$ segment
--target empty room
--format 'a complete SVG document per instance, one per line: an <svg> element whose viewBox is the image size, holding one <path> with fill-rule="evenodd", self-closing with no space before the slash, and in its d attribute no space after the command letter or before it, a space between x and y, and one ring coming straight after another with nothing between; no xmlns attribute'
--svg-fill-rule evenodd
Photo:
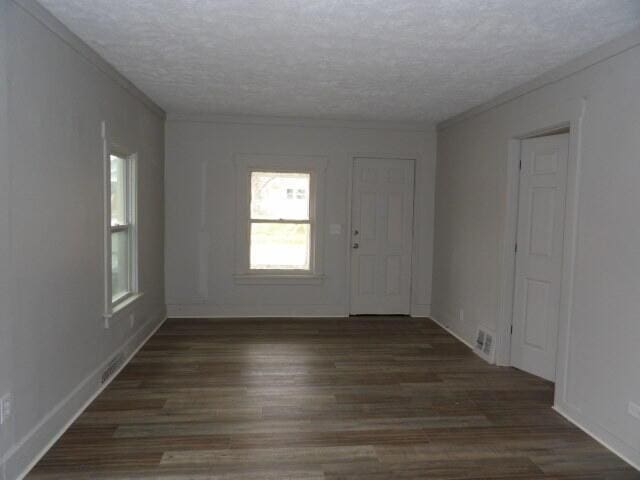
<svg viewBox="0 0 640 480"><path fill-rule="evenodd" d="M129 480L640 480L640 0L0 0L0 479Z"/></svg>

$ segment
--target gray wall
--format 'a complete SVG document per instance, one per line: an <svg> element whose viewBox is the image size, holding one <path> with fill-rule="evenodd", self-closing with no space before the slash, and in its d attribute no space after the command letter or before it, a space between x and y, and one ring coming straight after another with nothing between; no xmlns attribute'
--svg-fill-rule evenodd
<svg viewBox="0 0 640 480"><path fill-rule="evenodd" d="M15 478L99 388L99 377L105 364L118 352L130 353L165 316L163 252L164 213L163 202L164 123L162 118L78 52L77 45L64 40L16 3L0 0L0 180L0 396L10 391L13 397L13 417L0 428L0 453L6 462L2 470L7 479ZM139 215L141 287L145 295L133 308L105 328L103 318L103 191L101 123L105 119L114 133L139 154Z"/></svg>
<svg viewBox="0 0 640 480"><path fill-rule="evenodd" d="M580 144L581 166L578 187L577 231L572 306L567 335L568 354L566 391L556 396L556 406L565 414L634 462L640 465L640 421L627 414L628 401L640 402L640 223L638 213L640 199L640 47L635 47L554 83L440 130L438 134L438 149L434 257L433 316L468 341L473 341L478 324L494 330L498 327L503 233L507 216L506 199L508 142L514 126L537 112L551 111L563 102L587 97ZM464 320L460 321L459 310L464 309Z"/></svg>
<svg viewBox="0 0 640 480"><path fill-rule="evenodd" d="M0 396L10 387L11 359L12 344L10 335L9 310L9 282L10 254L9 247L10 243L9 220L9 173L7 111L7 73L8 69L7 58L7 2L3 0L0 3ZM9 429L0 426L0 457L7 448L10 441Z"/></svg>
<svg viewBox="0 0 640 480"><path fill-rule="evenodd" d="M349 285L347 275L348 254L347 237L349 170L353 155L363 153L416 159L416 235L413 280L413 312L428 315L431 301L431 280L435 145L435 129L397 128L301 121L278 124L278 119L229 119L217 121L196 121L169 117L166 128L167 226L166 232L167 252L167 299L169 315L221 316L342 315L347 314ZM320 155L328 158L326 189L324 242L324 281L321 285L287 286L235 285L234 280L235 189L234 174L234 155L239 153ZM329 224L342 224L343 235L329 235Z"/></svg>

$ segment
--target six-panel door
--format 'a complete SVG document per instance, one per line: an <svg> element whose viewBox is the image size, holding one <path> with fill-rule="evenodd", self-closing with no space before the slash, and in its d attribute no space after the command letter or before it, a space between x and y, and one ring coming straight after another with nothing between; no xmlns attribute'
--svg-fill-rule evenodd
<svg viewBox="0 0 640 480"><path fill-rule="evenodd" d="M413 216L414 160L363 158L355 158L353 173L351 252L351 314L410 314L411 260Z"/></svg>
<svg viewBox="0 0 640 480"><path fill-rule="evenodd" d="M555 380L557 343L562 264L565 201L568 149L568 134L522 140L521 163L516 266L512 346L512 365L551 381Z"/></svg>

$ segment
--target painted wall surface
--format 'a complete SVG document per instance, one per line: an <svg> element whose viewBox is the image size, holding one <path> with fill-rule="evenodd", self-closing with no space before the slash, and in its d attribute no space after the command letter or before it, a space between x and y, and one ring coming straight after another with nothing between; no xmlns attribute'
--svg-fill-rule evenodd
<svg viewBox="0 0 640 480"><path fill-rule="evenodd" d="M500 262L503 255L502 237L505 228L508 142L514 126L532 114L574 99L586 98L580 146L581 164L578 187L577 230L572 307L569 321L568 340L567 389L560 395L562 412L598 436L635 463L640 465L640 421L627 414L628 401L640 402L640 225L638 214L640 199L640 47L635 47L559 81L439 131L435 223L433 316L468 341L473 340L478 324L495 330L499 311ZM464 309L464 319L460 320L460 309Z"/></svg>
<svg viewBox="0 0 640 480"><path fill-rule="evenodd" d="M123 347L128 354L165 316L164 290L163 245L164 138L163 119L108 77L17 4L7 0L0 1L0 201L0 395L10 392L13 400L12 417L0 430L3 478L15 478L98 389L103 366ZM139 155L139 215L141 288L145 295L106 329L103 318L103 163L101 125L102 120ZM136 315L132 323L129 313Z"/></svg>
<svg viewBox="0 0 640 480"><path fill-rule="evenodd" d="M166 187L167 203L166 216L166 269L171 272L166 284L169 315L238 316L322 315L344 316L348 311L349 288L348 275L349 234L348 230L350 171L352 157L357 153L417 159L415 212L416 216L412 303L416 313L428 314L431 297L431 279L434 169L435 163L435 131L402 130L307 124L293 125L259 124L239 121L235 123L186 121L169 117L166 129ZM327 157L325 216L325 224L320 234L324 236L324 281L319 285L238 285L234 282L235 202L234 155L247 154L318 155ZM332 224L342 225L341 235L331 235L328 228Z"/></svg>
<svg viewBox="0 0 640 480"><path fill-rule="evenodd" d="M0 396L10 387L11 353L12 345L10 338L9 307L9 282L10 254L9 209L9 178L10 166L8 154L7 88L7 74L8 70L7 57L7 4L6 0L0 0ZM9 429L0 427L0 456L8 447L10 440ZM0 468L0 479L2 474Z"/></svg>

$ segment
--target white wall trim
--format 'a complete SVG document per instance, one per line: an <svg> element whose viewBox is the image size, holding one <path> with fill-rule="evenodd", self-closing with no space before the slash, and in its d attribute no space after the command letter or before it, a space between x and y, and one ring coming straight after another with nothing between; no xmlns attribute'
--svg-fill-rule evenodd
<svg viewBox="0 0 640 480"><path fill-rule="evenodd" d="M102 392L164 323L167 317L163 311L159 318L152 318L136 331L126 342L80 382L72 391L59 402L18 442L4 455L0 464L8 478L23 479L45 454L84 411ZM126 359L104 385L99 383L103 371L112 359L120 353L126 355ZM57 432L50 438L44 437L52 430ZM35 458L28 454L33 451L39 451ZM92 392L94 385L99 385L97 389Z"/></svg>
<svg viewBox="0 0 640 480"><path fill-rule="evenodd" d="M409 316L417 318L431 318L431 304L411 304L411 312Z"/></svg>
<svg viewBox="0 0 640 480"><path fill-rule="evenodd" d="M248 273L246 274L234 274L234 283L237 285L321 285L327 276L320 274L303 274L297 275L279 274L265 275Z"/></svg>
<svg viewBox="0 0 640 480"><path fill-rule="evenodd" d="M418 167L423 161L422 155L418 152L408 156L401 156L385 153L371 153L354 151L349 153L347 158L348 170L347 180L348 184L347 191L347 203L346 208L347 216L347 220L345 240L345 247L347 250L347 257L345 265L345 276L347 283L347 310L350 315L351 309L351 280L352 270L351 266L352 262L352 245L353 217L352 219L353 197L354 163L357 158L386 159L389 160L409 160L413 162L413 220L412 229L411 262L410 295L410 302L414 299L415 289L415 279L419 277L417 275L418 261L417 252L420 239L418 237L418 216L416 213L416 202L418 195L418 176L417 178ZM410 312L412 312L412 304L410 303Z"/></svg>
<svg viewBox="0 0 640 480"><path fill-rule="evenodd" d="M510 331L513 309L515 258L514 245L517 232L518 189L519 177L520 139L563 125L570 125L566 199L560 306L558 325L558 344L556 374L555 403L568 404L566 388L569 374L568 367L570 352L570 328L573 293L573 283L577 230L579 182L581 160L581 130L587 103L587 98L576 98L566 102L550 105L544 105L514 121L508 135L507 184L505 201L506 213L500 247L499 283L498 301L499 313L496 330L497 341L496 350L496 361L498 365L510 365L511 336Z"/></svg>
<svg viewBox="0 0 640 480"><path fill-rule="evenodd" d="M323 155L295 155L253 154L238 153L234 155L235 179L235 235L234 250L235 272L234 281L246 281L262 277L263 283L267 283L265 277L281 275L289 281L298 280L302 283L314 276L316 281L323 279L324 261L326 189L326 178L329 159ZM310 261L309 270L296 276L292 271L250 271L250 204L251 196L250 175L252 171L263 171L265 170L304 172L310 174L309 222L311 226Z"/></svg>
<svg viewBox="0 0 640 480"><path fill-rule="evenodd" d="M519 207L519 190L520 170L519 166L521 146L521 141L516 138L508 139L508 149L506 170L505 209L505 217L501 241L499 248L500 256L498 292L498 317L496 321L496 364L506 366L511 365L511 331L515 285L515 271L516 257L515 246L517 235L517 219Z"/></svg>
<svg viewBox="0 0 640 480"><path fill-rule="evenodd" d="M543 74L532 80L514 88L498 96L491 100L438 123L436 127L439 130L444 130L465 120L497 107L546 86L560 81L592 66L640 45L640 27L628 33L601 46L565 64L555 68Z"/></svg>
<svg viewBox="0 0 640 480"><path fill-rule="evenodd" d="M105 60L94 50L76 35L72 32L61 22L35 0L13 0L13 2L38 21L50 31L56 35L66 44L82 57L135 98L146 106L149 110L160 118L165 119L166 115L163 109Z"/></svg>
<svg viewBox="0 0 640 480"><path fill-rule="evenodd" d="M552 408L567 420L626 462L634 468L640 471L640 451L636 450L603 427L599 425L590 423L580 412L574 409L569 406L556 403Z"/></svg>
<svg viewBox="0 0 640 480"><path fill-rule="evenodd" d="M429 318L439 326L470 349L475 352L475 349L473 345L446 325L437 319L433 315Z"/></svg>
<svg viewBox="0 0 640 480"><path fill-rule="evenodd" d="M373 121L355 121L335 119L310 118L302 117L243 115L231 115L175 113L169 113L166 118L167 122L202 123L210 123L254 125L286 126L316 128L338 128L361 129L392 130L425 132L433 128L434 124L425 122L395 122Z"/></svg>
<svg viewBox="0 0 640 480"><path fill-rule="evenodd" d="M204 304L200 305L188 304L171 304L167 306L167 316L170 318L260 318L283 317L287 318L304 317L347 317L348 315L345 305L208 305Z"/></svg>
<svg viewBox="0 0 640 480"><path fill-rule="evenodd" d="M344 306L323 305L303 305L299 306L291 305L261 306L229 305L169 304L167 314L168 318L262 318L283 317L296 318L294 317L316 318L330 317L335 318L347 318L349 314ZM423 304L412 304L410 316L416 318L431 318L431 305Z"/></svg>
<svg viewBox="0 0 640 480"><path fill-rule="evenodd" d="M601 426L592 424L577 410L556 400L553 409L577 427L586 433L600 443L606 448L621 458L635 468L640 470L640 451L634 449L630 446ZM436 318L431 315L430 319L439 326L474 352L476 351L473 345L463 338ZM487 360L479 355L483 360Z"/></svg>

